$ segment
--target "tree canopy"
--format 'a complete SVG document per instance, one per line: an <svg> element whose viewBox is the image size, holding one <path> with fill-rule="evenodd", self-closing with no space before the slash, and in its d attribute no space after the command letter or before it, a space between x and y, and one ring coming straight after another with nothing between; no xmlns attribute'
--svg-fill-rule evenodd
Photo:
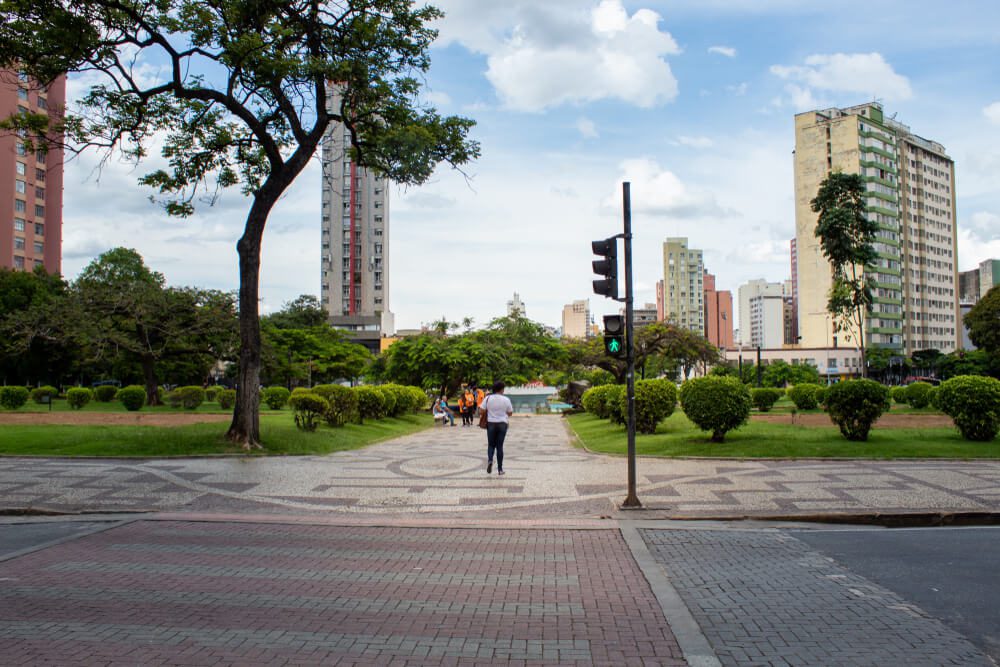
<svg viewBox="0 0 1000 667"><path fill-rule="evenodd" d="M971 308L964 318L964 322L969 331L969 338L976 347L992 355L1000 355L1000 286L993 286L978 303Z"/></svg>
<svg viewBox="0 0 1000 667"><path fill-rule="evenodd" d="M429 48L437 33L430 25L443 14L434 7L417 5L411 0L273 0L4 0L0 7L0 66L19 69L44 85L63 72L88 72L100 77L73 112L66 114L58 129L46 124L47 116L19 113L6 123L44 143L63 130L72 148L95 147L140 163L157 144L168 166L143 175L139 182L158 190L168 214L187 216L194 210L198 193L236 186L251 199L243 234L237 245L240 268L240 357L237 402L228 438L247 447L259 446L259 376L261 347L258 300L262 235L271 209L313 156L335 122L343 125L350 138L350 159L398 183L414 185L426 182L439 162L460 166L478 157L479 145L467 137L474 122L462 117L443 117L420 101L421 77L430 67ZM150 62L166 62L166 67L142 67Z"/></svg>

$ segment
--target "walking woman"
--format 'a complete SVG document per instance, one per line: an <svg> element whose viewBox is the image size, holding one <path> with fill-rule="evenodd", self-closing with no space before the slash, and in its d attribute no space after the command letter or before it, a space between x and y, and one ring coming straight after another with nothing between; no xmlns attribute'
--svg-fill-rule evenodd
<svg viewBox="0 0 1000 667"><path fill-rule="evenodd" d="M496 381L493 386L491 394L485 397L480 407L487 415L488 462L487 467L487 475L492 472L494 453L496 454L498 475L504 475L503 462L503 446L508 427L509 419L513 412L513 408L510 399L503 395L505 384L501 381Z"/></svg>

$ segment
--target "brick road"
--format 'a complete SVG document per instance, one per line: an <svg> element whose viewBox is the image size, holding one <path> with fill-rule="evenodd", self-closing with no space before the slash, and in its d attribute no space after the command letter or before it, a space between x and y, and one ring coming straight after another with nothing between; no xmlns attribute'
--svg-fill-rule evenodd
<svg viewBox="0 0 1000 667"><path fill-rule="evenodd" d="M139 521L0 563L0 654L5 665L479 665L685 665L661 608L616 530L520 530L375 528L241 523Z"/></svg>

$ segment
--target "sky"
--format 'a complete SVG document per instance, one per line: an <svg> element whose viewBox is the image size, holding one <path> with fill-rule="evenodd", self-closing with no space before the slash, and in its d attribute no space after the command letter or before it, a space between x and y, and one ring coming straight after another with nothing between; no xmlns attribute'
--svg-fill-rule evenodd
<svg viewBox="0 0 1000 667"><path fill-rule="evenodd" d="M655 302L655 282L662 278L662 243L666 237L688 236L690 247L703 250L706 269L717 276L717 288L733 291L750 279L789 279L789 240L795 236L792 161L794 113L877 100L916 134L943 144L956 165L959 270L969 270L986 258L1000 258L1000 26L1000 4L983 0L895 0L829 3L777 0L435 0L444 11L423 96L443 114L472 117L483 156L460 173L443 165L423 187L393 188L390 196L389 303L399 329L471 317L478 327L506 313L506 303L518 292L530 319L559 327L564 304L588 298L595 316L617 312L621 305L591 293L591 241L622 232L622 182L631 182L635 303ZM170 284L237 290L237 242L250 201L232 189L188 219L168 218L137 180L160 163L154 158L137 167L86 154L66 164L62 271L72 279L96 256L115 245L135 248ZM315 159L272 211L264 237L261 277L262 312L273 312L301 294L320 294L320 168ZM92 77L71 77L68 98L79 98L93 82ZM155 63L139 63L154 75Z"/></svg>

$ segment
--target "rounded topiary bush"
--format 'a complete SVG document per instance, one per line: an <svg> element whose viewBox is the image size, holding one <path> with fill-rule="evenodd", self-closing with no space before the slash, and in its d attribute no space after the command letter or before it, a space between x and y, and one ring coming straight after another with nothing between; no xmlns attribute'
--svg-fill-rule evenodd
<svg viewBox="0 0 1000 667"><path fill-rule="evenodd" d="M773 406L784 394L782 390L774 388L755 388L751 390L752 405L762 412L768 412Z"/></svg>
<svg viewBox="0 0 1000 667"><path fill-rule="evenodd" d="M890 397L895 404L909 404L908 387L904 386L898 386L890 388Z"/></svg>
<svg viewBox="0 0 1000 667"><path fill-rule="evenodd" d="M44 386L36 387L31 392L31 398L35 403L40 404L46 403L56 399L58 396L58 390L52 386L46 385Z"/></svg>
<svg viewBox="0 0 1000 667"><path fill-rule="evenodd" d="M115 398L118 388L113 385L102 385L94 388L94 399L98 402L106 403L107 402L111 402Z"/></svg>
<svg viewBox="0 0 1000 667"><path fill-rule="evenodd" d="M220 408L227 410L232 409L235 405L237 392L233 389L222 389L217 393L216 398Z"/></svg>
<svg viewBox="0 0 1000 667"><path fill-rule="evenodd" d="M263 395L263 401L271 410L280 410L287 404L290 394L289 390L283 387L277 386L265 388Z"/></svg>
<svg viewBox="0 0 1000 667"><path fill-rule="evenodd" d="M788 397L795 405L800 410L811 410L819 407L819 403L816 397L816 393L822 386L811 383L801 383L794 386L788 390Z"/></svg>
<svg viewBox="0 0 1000 667"><path fill-rule="evenodd" d="M328 405L324 418L330 426L340 427L357 417L358 409L358 396L351 388L333 384L319 385L314 388L314 392L322 397L327 401Z"/></svg>
<svg viewBox="0 0 1000 667"><path fill-rule="evenodd" d="M712 432L711 438L712 442L723 442L726 433L746 423L750 415L752 400L748 387L735 377L708 376L689 380L681 384L680 401L683 412L699 429Z"/></svg>
<svg viewBox="0 0 1000 667"><path fill-rule="evenodd" d="M610 415L610 408L608 404L608 397L619 390L615 388L619 385L601 385L587 389L583 394L581 398L581 404L586 411L602 419L607 419Z"/></svg>
<svg viewBox="0 0 1000 667"><path fill-rule="evenodd" d="M626 394L626 389L625 385L607 385L609 388L605 401L608 417L612 423L623 425L627 425L627 414L623 408L627 408L622 397Z"/></svg>
<svg viewBox="0 0 1000 667"><path fill-rule="evenodd" d="M351 389L356 393L358 401L358 413L360 422L363 423L364 419L380 419L385 413L385 400L384 395L377 387L371 386L358 386Z"/></svg>
<svg viewBox="0 0 1000 667"><path fill-rule="evenodd" d="M928 405L933 408L940 409L937 401L938 397L939 387L933 385L928 392Z"/></svg>
<svg viewBox="0 0 1000 667"><path fill-rule="evenodd" d="M852 441L866 441L871 428L883 413L890 408L889 389L880 383L866 379L855 379L836 383L827 389L825 400L826 409L833 423L837 425L844 437Z"/></svg>
<svg viewBox="0 0 1000 667"><path fill-rule="evenodd" d="M382 393L383 399L382 417L390 417L395 416L396 404L396 394L390 389L388 389L384 386L377 386L376 389Z"/></svg>
<svg viewBox="0 0 1000 667"><path fill-rule="evenodd" d="M218 393L225 388L217 385L212 385L204 389L205 391L206 401L211 402L217 402Z"/></svg>
<svg viewBox="0 0 1000 667"><path fill-rule="evenodd" d="M825 401L827 390L827 386L818 386L814 394L815 399L819 407L825 409Z"/></svg>
<svg viewBox="0 0 1000 667"><path fill-rule="evenodd" d="M418 412L422 410L427 406L428 400L427 393L421 387L409 386L407 388L412 397L413 412Z"/></svg>
<svg viewBox="0 0 1000 667"><path fill-rule="evenodd" d="M205 390L199 386L186 386L177 388L167 394L167 403L173 407L180 407L191 410L197 409L205 400L206 396Z"/></svg>
<svg viewBox="0 0 1000 667"><path fill-rule="evenodd" d="M129 411L137 411L141 409L145 403L146 399L146 392L144 387L137 385L129 385L118 390L116 394L117 400Z"/></svg>
<svg viewBox="0 0 1000 667"><path fill-rule="evenodd" d="M637 432L645 434L655 433L657 425L672 414L675 410L677 399L677 393L675 385L671 381L657 379L635 381L635 423ZM621 412L627 424L627 387L622 387L622 391L617 393L617 412Z"/></svg>
<svg viewBox="0 0 1000 667"><path fill-rule="evenodd" d="M66 394L67 402L72 409L80 409L90 402L93 396L92 390L82 387L74 387L67 390Z"/></svg>
<svg viewBox="0 0 1000 667"><path fill-rule="evenodd" d="M320 420L329 408L328 402L321 396L315 393L303 392L289 396L289 406L293 409L295 424L299 429L307 431L315 431Z"/></svg>
<svg viewBox="0 0 1000 667"><path fill-rule="evenodd" d="M930 390L934 387L930 384L925 382L914 382L906 388L907 401L911 407L919 409L925 408L930 405Z"/></svg>
<svg viewBox="0 0 1000 667"><path fill-rule="evenodd" d="M989 441L995 438L1000 428L1000 380L991 377L966 375L952 378L942 383L938 388L936 398L937 406L950 417L965 439L976 441Z"/></svg>
<svg viewBox="0 0 1000 667"><path fill-rule="evenodd" d="M0 388L0 406L7 409L16 410L25 405L28 400L30 393L26 387L18 386L4 386Z"/></svg>

